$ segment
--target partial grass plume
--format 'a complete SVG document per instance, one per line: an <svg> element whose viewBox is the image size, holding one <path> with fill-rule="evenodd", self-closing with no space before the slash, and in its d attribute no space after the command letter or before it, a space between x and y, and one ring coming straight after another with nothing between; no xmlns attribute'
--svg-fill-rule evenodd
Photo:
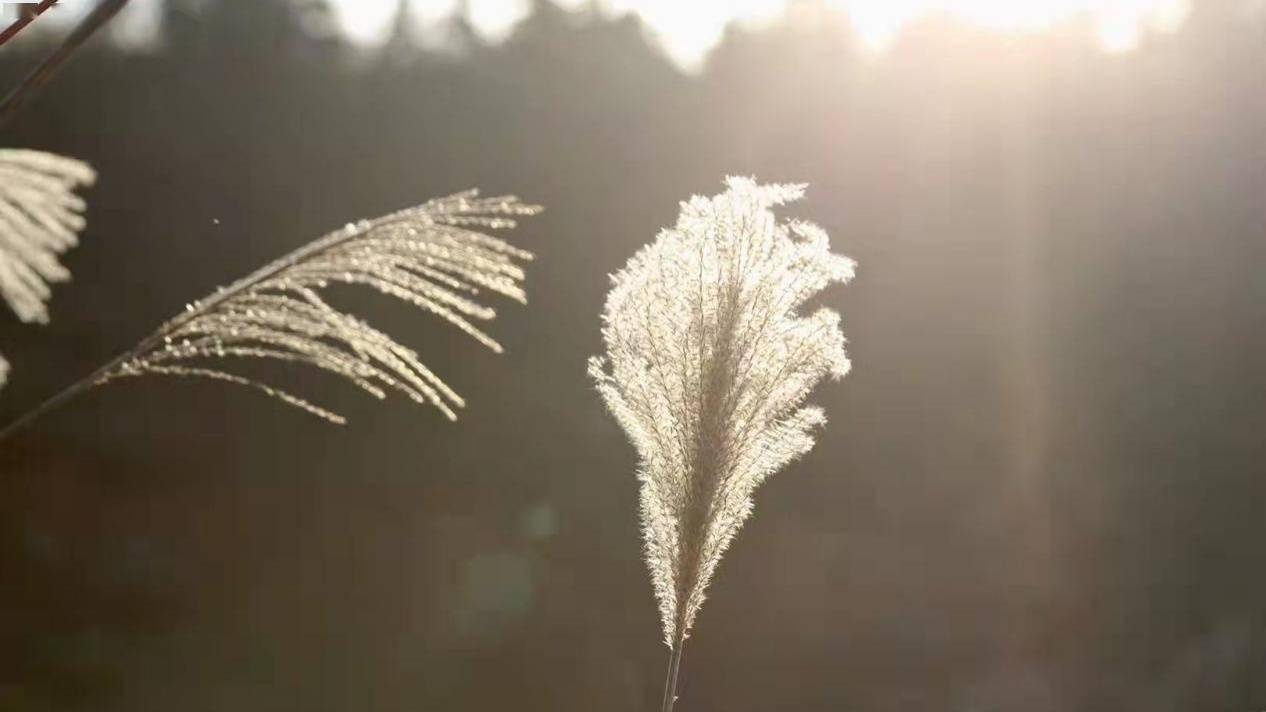
<svg viewBox="0 0 1266 712"><path fill-rule="evenodd" d="M802 185L761 185L747 178L728 178L726 191L711 198L695 197L683 204L675 227L665 230L615 275L602 318L606 356L592 358L588 369L607 405L627 433L639 455L640 506L645 553L661 615L664 640L672 649L663 709L672 709L681 653L719 560L753 507L752 494L761 481L813 447L813 432L826 422L822 409L803 405L812 388L824 377L841 378L849 369L838 313L823 308L802 316L800 308L829 284L849 282L855 273L853 260L830 252L826 233L810 222L779 222L772 209L803 197Z"/></svg>
<svg viewBox="0 0 1266 712"><path fill-rule="evenodd" d="M94 170L85 162L44 152L24 149L0 149L0 295L21 321L28 323L47 323L50 317L47 303L51 296L53 283L69 281L72 273L58 260L61 254L78 244L78 233L86 226L83 214L87 204L75 192L78 188L91 185L97 179ZM0 355L0 388L8 381L9 363Z"/></svg>
<svg viewBox="0 0 1266 712"><path fill-rule="evenodd" d="M78 234L85 226L85 201L76 194L75 189L95 183L95 171L82 161L39 151L20 149L0 149L0 295L22 322L47 323L50 315L46 304L51 296L51 284L68 281L72 274L58 259L61 254L78 244Z"/></svg>

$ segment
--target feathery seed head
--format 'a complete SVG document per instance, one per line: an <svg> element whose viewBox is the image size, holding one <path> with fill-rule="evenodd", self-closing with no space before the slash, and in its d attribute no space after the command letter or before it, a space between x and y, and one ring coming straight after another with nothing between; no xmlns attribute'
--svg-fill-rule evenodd
<svg viewBox="0 0 1266 712"><path fill-rule="evenodd" d="M96 176L91 167L81 161L38 151L19 149L0 149L0 295L22 322L48 323L49 315L46 303L51 295L50 283L69 281L70 273L58 260L59 255L77 244L77 233L84 228L84 201L74 192L77 187L92 185Z"/></svg>
<svg viewBox="0 0 1266 712"><path fill-rule="evenodd" d="M591 358L588 370L604 400L640 454L640 504L645 551L663 623L665 641L670 645L688 635L718 561L752 508L752 493L764 479L813 447L812 432L826 422L823 411L802 404L813 387L824 377L842 378L849 370L838 313L823 308L803 317L797 310L829 284L853 278L855 262L829 252L827 234L808 222L779 223L771 208L802 198L804 185L760 185L750 178L728 178L724 194L682 202L677 224L638 252L614 277L603 315L606 356Z"/></svg>
<svg viewBox="0 0 1266 712"><path fill-rule="evenodd" d="M150 374L201 377L250 386L330 421L343 424L343 417L273 386L199 363L230 358L259 358L310 365L340 376L378 399L395 390L417 402L431 405L453 420L465 401L421 361L418 354L370 325L327 304L320 292L332 284L363 285L432 313L498 353L502 347L474 323L494 319L495 311L478 300L484 290L525 303L523 263L533 255L480 231L514 227L516 217L536 214L541 208L521 203L514 197L478 198L476 191L467 191L373 220L352 223L189 305L97 382Z"/></svg>

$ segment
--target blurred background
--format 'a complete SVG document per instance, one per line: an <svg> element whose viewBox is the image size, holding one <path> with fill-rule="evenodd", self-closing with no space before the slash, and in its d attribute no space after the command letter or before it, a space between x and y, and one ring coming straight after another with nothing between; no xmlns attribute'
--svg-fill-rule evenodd
<svg viewBox="0 0 1266 712"><path fill-rule="evenodd" d="M414 346L470 403L458 425L400 398L378 404L335 379L284 370L266 373L350 417L342 429L233 386L153 379L106 386L32 426L0 449L0 711L402 710L637 711L657 709L667 656L640 551L633 450L590 388L583 363L600 349L599 313L611 273L675 217L679 199L717 192L726 173L810 183L809 198L786 212L822 223L839 251L860 260L859 279L821 299L842 311L855 371L814 395L832 419L812 453L761 488L756 512L725 559L685 656L680 711L1260 711L1266 704L1266 277L1266 4L1244 0L1049 0L1045 2L802 0L711 2L491 0L135 0L0 136L0 144L80 156L99 169L82 246L66 257L76 280L55 290L52 325L36 329L0 318L0 346L15 368L0 400L5 422L131 345L189 301L334 227L475 185L547 205L510 237L540 255L530 274L528 307L506 304L492 330L509 352L498 357L423 314L350 290L340 303ZM12 86L90 5L67 1L0 50L0 88Z"/></svg>

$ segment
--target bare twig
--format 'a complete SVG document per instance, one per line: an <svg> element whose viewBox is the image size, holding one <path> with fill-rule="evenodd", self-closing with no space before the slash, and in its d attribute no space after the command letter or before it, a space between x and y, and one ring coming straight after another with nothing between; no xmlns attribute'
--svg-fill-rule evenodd
<svg viewBox="0 0 1266 712"><path fill-rule="evenodd" d="M82 45L126 4L129 0L103 0L89 14L65 39L57 49L28 75L0 101L0 128L7 124L31 96L50 80L53 76L78 48Z"/></svg>
<svg viewBox="0 0 1266 712"><path fill-rule="evenodd" d="M41 14L55 4L58 0L42 0L39 4L32 8L23 7L20 11L19 17L12 23L2 31L0 31L0 47L15 36L23 29L37 18Z"/></svg>

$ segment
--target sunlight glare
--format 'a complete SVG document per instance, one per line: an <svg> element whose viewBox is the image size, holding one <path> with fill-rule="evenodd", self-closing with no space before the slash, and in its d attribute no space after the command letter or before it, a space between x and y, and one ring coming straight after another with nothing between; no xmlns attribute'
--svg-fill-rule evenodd
<svg viewBox="0 0 1266 712"><path fill-rule="evenodd" d="M350 40L361 45L378 45L386 40L400 7L399 0L337 0L334 4L340 24ZM532 9L530 0L465 0L464 18L477 35L486 41L497 43L505 40L519 23L529 15ZM458 0L414 0L408 5L409 19L420 31L425 42L439 42L443 36L443 26L463 12L463 3Z"/></svg>
<svg viewBox="0 0 1266 712"><path fill-rule="evenodd" d="M679 0L607 0L599 4L606 13L614 16L633 14L641 19L659 42L666 53L681 66L688 69L698 69L709 52L723 39L725 29L732 23L747 27L763 24L776 19L786 11L786 0L692 0L686 3Z"/></svg>
<svg viewBox="0 0 1266 712"><path fill-rule="evenodd" d="M1136 48L1148 32L1170 32L1178 29L1190 12L1191 0L825 0L826 4L847 16L864 47L877 51L889 46L909 23L940 15L990 31L1006 33L1032 33L1052 30L1067 22L1086 21L1105 52L1124 52ZM636 16L669 57L685 70L698 70L731 24L749 28L774 22L785 13L792 0L553 0L563 11L592 10L607 17ZM424 30L437 27L463 13L475 32L488 42L503 42L532 11L532 0L411 0L411 16ZM336 0L334 4L347 34L360 44L376 44L385 37L398 5L398 0Z"/></svg>
<svg viewBox="0 0 1266 712"><path fill-rule="evenodd" d="M334 4L339 23L348 37L354 42L361 44L377 44L385 38L396 13L397 0L357 0L350 2L343 0Z"/></svg>
<svg viewBox="0 0 1266 712"><path fill-rule="evenodd" d="M495 43L505 40L513 31L516 26L530 15L532 11L530 0L467 0L467 18L475 32L484 40Z"/></svg>
<svg viewBox="0 0 1266 712"><path fill-rule="evenodd" d="M1190 11L1190 0L1005 0L889 0L882 2L871 0L829 0L830 4L847 15L865 47L878 51L888 46L908 23L939 15L991 31L1009 33L1024 33L1048 31L1065 22L1084 19L1089 21L1101 46L1109 52L1129 51L1137 46L1146 30L1173 31L1185 20Z"/></svg>

